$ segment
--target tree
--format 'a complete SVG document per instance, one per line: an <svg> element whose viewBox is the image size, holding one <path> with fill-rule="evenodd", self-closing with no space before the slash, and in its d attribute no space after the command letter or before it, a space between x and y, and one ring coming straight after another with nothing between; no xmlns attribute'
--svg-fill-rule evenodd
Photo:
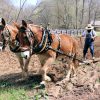
<svg viewBox="0 0 100 100"><path fill-rule="evenodd" d="M27 0L24 0L23 4L22 1L23 0L20 0L20 8L18 14L16 18L16 22L17 21L23 8Z"/></svg>

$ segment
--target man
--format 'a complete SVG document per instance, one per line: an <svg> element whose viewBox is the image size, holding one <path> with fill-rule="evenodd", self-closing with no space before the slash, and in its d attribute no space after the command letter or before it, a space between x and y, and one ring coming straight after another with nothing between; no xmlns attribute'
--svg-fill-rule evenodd
<svg viewBox="0 0 100 100"><path fill-rule="evenodd" d="M82 33L82 37L85 37L85 42L83 52L83 57L85 61L86 57L86 54L88 50L88 48L90 48L90 52L92 56L92 59L94 59L94 41L96 36L96 32L94 31L94 27L90 24L89 23L85 29L87 29Z"/></svg>

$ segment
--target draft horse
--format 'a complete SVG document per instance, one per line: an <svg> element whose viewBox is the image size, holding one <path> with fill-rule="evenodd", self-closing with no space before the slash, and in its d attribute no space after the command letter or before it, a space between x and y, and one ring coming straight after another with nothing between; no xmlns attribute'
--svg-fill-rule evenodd
<svg viewBox="0 0 100 100"><path fill-rule="evenodd" d="M78 64L78 60L77 62L76 58L78 55L78 42L72 37L68 35L62 34L58 34L60 35L52 33L51 36L48 31L49 30L44 29L44 28L37 25L31 24L27 24L23 19L22 21L22 25L19 29L18 35L19 34L17 38L18 38L20 42L20 46L22 46L24 43L24 38L22 37L26 36L27 38L25 39L29 40L30 39L29 36L30 34L33 35L32 41L34 42L31 42L32 48L32 52L38 55L40 61L42 66L41 71L42 76L43 80L42 82L51 81L51 78L47 75L47 71L48 69L51 65L56 59L58 57L62 55L58 54L58 53L62 52L62 54L66 54L69 59L67 62L69 66L69 70L67 74L65 79L68 80L70 79L71 72L73 71L75 75L76 71L76 69ZM50 42L49 40L51 37L52 41Z"/></svg>
<svg viewBox="0 0 100 100"><path fill-rule="evenodd" d="M16 54L17 57L19 61L21 69L22 69L22 78L25 79L28 77L28 67L31 56L31 50L30 52L31 49L29 47L30 42L27 40L25 44L23 45L23 49L20 45L19 47L20 43L18 39L17 40L18 33L18 29L19 25L18 24L14 22L13 25L9 25L7 24L6 26L6 23L4 19L2 18L1 17L0 28L0 44L1 52L3 49L4 51L7 44L8 44L11 51Z"/></svg>
<svg viewBox="0 0 100 100"><path fill-rule="evenodd" d="M27 24L23 19L22 21L22 25L19 29L18 36L19 41L20 39L20 45L22 45L24 41L24 36L27 36L28 40L29 39L28 35L31 34L33 35L33 43L31 45L33 53L37 54L41 63L41 69L40 73L41 71L43 81L41 82L51 81L51 78L47 75L47 71L48 69L51 65L56 59L58 57L62 55L57 53L59 53L59 51L62 52L68 56L69 60L67 62L69 66L69 70L66 76L65 80L69 80L71 75L71 72L76 73L76 69L78 64L78 60L77 62L76 58L78 55L78 42L72 37L68 35L62 34L55 34L53 33L50 35L47 30L42 27L41 27L37 25L31 24ZM53 39L52 40L50 43L49 39Z"/></svg>

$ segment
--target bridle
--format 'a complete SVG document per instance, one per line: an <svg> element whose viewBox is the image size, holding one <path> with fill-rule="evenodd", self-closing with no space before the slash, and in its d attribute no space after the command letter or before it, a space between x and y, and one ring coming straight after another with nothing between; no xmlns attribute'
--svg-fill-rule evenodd
<svg viewBox="0 0 100 100"><path fill-rule="evenodd" d="M1 33L0 32L1 38L0 45L0 49L1 51L5 49L6 43L6 42L3 32L5 27L3 26L5 25L0 25L0 29Z"/></svg>
<svg viewBox="0 0 100 100"><path fill-rule="evenodd" d="M6 42L3 44L6 46L8 44L11 51L14 52L18 52L19 45L19 41L16 39L17 40L12 40L11 38L11 34L8 28L5 26L4 31L3 29L2 35L4 38ZM14 45L14 47L12 47L12 42Z"/></svg>
<svg viewBox="0 0 100 100"><path fill-rule="evenodd" d="M33 54L34 53L40 53L44 51L45 50L47 50L48 40L48 33L44 30L46 29L42 29L42 38L40 44L38 41L36 36L36 32L35 34L29 27L25 30L19 30L19 32L25 32L28 40L30 43L30 48ZM30 39L31 37L32 41L31 43Z"/></svg>
<svg viewBox="0 0 100 100"><path fill-rule="evenodd" d="M33 32L28 28L26 29L25 27L21 26L19 29L18 33L16 37L16 40L20 41L19 42L19 51L23 51L22 52L29 50L27 51L31 51L32 54L32 42ZM26 43L28 43L29 47L30 48L22 49L25 47L21 46L22 41L21 43L20 39L23 41ZM24 38L21 39L21 38L20 34L21 36L21 32L23 35L22 36ZM26 33L24 34L23 33Z"/></svg>

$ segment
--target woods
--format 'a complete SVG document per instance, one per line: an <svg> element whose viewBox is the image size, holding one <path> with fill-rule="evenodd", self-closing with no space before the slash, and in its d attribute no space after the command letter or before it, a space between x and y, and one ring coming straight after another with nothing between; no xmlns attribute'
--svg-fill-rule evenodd
<svg viewBox="0 0 100 100"><path fill-rule="evenodd" d="M11 0L0 0L0 16L6 19L7 22L9 23L13 21L18 21L20 23L21 20L23 19L27 21L30 21L36 24L41 24L46 26L46 25L50 24L50 28L56 29L54 28L73 29L84 28L89 22L90 24L92 20L93 24L95 21L100 19L100 14L99 16L100 10L99 11L100 5L100 1L98 0L37 0L37 1L36 5L27 5L27 0L20 0L19 6L18 7L14 6L14 5Z"/></svg>

